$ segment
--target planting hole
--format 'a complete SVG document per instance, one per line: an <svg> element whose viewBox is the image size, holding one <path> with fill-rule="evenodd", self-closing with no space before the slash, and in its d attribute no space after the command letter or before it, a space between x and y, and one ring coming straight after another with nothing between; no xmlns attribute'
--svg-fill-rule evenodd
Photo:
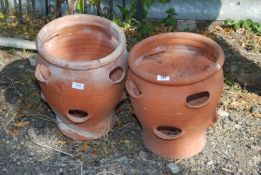
<svg viewBox="0 0 261 175"><path fill-rule="evenodd" d="M69 110L69 114L77 118L83 118L88 116L88 113L84 111L78 110Z"/></svg>
<svg viewBox="0 0 261 175"><path fill-rule="evenodd" d="M135 85L132 81L128 80L127 80L126 84L126 88L128 92L132 97L136 98L140 97L142 93L136 85L136 83Z"/></svg>
<svg viewBox="0 0 261 175"><path fill-rule="evenodd" d="M202 107L206 105L208 102L210 98L210 96L209 92L205 91L203 92L202 92L194 94L191 95L186 98L186 103L189 107L196 108Z"/></svg>
<svg viewBox="0 0 261 175"><path fill-rule="evenodd" d="M124 69L120 66L119 66L115 68L110 72L109 77L110 81L114 83L117 83L121 81L124 77Z"/></svg>
<svg viewBox="0 0 261 175"><path fill-rule="evenodd" d="M43 79L43 81L47 81L51 76L51 72L49 71L48 67L44 66L46 65L39 64L38 67L38 68L40 75L41 79Z"/></svg>
<svg viewBox="0 0 261 175"><path fill-rule="evenodd" d="M84 111L80 110L69 110L68 113L69 114L68 117L70 120L76 123L80 123L85 122L88 118L88 113Z"/></svg>
<svg viewBox="0 0 261 175"><path fill-rule="evenodd" d="M157 130L163 134L171 137L175 137L181 134L182 130L178 128L169 126L161 126L157 127Z"/></svg>
<svg viewBox="0 0 261 175"><path fill-rule="evenodd" d="M51 37L46 39L44 46L47 52L52 54L56 59L60 59L66 61L80 62L85 61L91 61L100 59L109 55L116 49L119 44L117 37L108 29L104 29L103 26L105 24L99 24L99 22L93 26L88 23L84 24L77 24L77 20L72 24L65 28L58 29L53 26L53 30L50 31L49 32L51 36L52 31L59 34L55 34Z"/></svg>

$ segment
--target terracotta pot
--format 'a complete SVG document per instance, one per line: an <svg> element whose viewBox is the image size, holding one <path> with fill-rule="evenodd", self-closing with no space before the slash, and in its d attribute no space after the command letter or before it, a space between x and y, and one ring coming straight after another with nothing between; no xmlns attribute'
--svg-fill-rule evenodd
<svg viewBox="0 0 261 175"><path fill-rule="evenodd" d="M223 74L222 67L224 60L224 54L220 46L215 42L203 36L196 34L182 32L180 33L169 33L156 35L148 38L140 42L133 47L129 55L129 71L126 83L126 88L130 96L133 109L143 128L143 139L146 147L155 153L166 158L173 159L179 159L192 156L200 152L204 147L206 140L205 134L207 129L212 123L216 121L216 110L223 87Z"/></svg>
<svg viewBox="0 0 261 175"><path fill-rule="evenodd" d="M124 33L117 25L107 19L96 16L88 15L72 15L56 19L42 28L37 37L36 42L38 53L37 65L35 75L39 82L45 99L56 114L59 128L67 136L77 140L95 139L105 134L112 129L114 118L114 108L122 98L124 91L124 84L125 74L127 70L127 60L126 41Z"/></svg>

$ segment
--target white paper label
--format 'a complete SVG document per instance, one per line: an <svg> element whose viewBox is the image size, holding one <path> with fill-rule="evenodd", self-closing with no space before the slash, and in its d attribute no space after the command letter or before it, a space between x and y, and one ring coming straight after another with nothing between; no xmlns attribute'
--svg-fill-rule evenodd
<svg viewBox="0 0 261 175"><path fill-rule="evenodd" d="M157 75L157 80L160 81L170 81L170 76Z"/></svg>
<svg viewBox="0 0 261 175"><path fill-rule="evenodd" d="M82 90L84 89L84 84L83 83L73 82L72 84L72 88Z"/></svg>

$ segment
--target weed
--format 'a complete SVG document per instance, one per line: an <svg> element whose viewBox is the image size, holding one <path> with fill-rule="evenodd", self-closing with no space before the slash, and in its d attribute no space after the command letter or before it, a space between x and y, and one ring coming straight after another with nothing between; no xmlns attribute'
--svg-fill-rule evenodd
<svg viewBox="0 0 261 175"><path fill-rule="evenodd" d="M9 50L8 48L8 53L12 55L15 55L16 51L16 49L14 48L10 48Z"/></svg>
<svg viewBox="0 0 261 175"><path fill-rule="evenodd" d="M76 9L78 13L85 13L85 0L79 0L77 3Z"/></svg>
<svg viewBox="0 0 261 175"><path fill-rule="evenodd" d="M231 30L231 29L235 31L241 35L242 35L239 40L240 40L241 46L245 48L248 51L252 51L256 53L260 53L261 51L261 24L253 21L250 19L240 20L236 20L228 19L224 21L225 22L221 25L226 28L223 30Z"/></svg>
<svg viewBox="0 0 261 175"><path fill-rule="evenodd" d="M138 16L138 11L137 7L138 3L138 0L134 0L130 6L129 8L123 7L119 5L117 5L118 9L119 9L123 17L124 15L126 19L126 21L127 21L132 18L136 19L138 18L137 14ZM145 19L147 16L147 12L150 7L154 1L152 0L143 0L142 15L142 19Z"/></svg>
<svg viewBox="0 0 261 175"><path fill-rule="evenodd" d="M142 25L140 22L139 26L139 30L141 39L145 38L149 36L155 31L153 25L151 21L144 21L144 22Z"/></svg>
<svg viewBox="0 0 261 175"><path fill-rule="evenodd" d="M161 3L167 3L171 1L172 0L160 0Z"/></svg>
<svg viewBox="0 0 261 175"><path fill-rule="evenodd" d="M252 32L256 34L261 35L261 24L253 21L250 19L240 20L236 20L229 19L225 20L223 25L226 27L230 27L235 29L239 29L241 28L245 29L250 32Z"/></svg>
<svg viewBox="0 0 261 175"><path fill-rule="evenodd" d="M174 8L169 8L166 12L167 16L163 21L166 25L171 26L175 28L176 28L177 24L177 20L175 18L176 12Z"/></svg>
<svg viewBox="0 0 261 175"><path fill-rule="evenodd" d="M132 46L135 43L149 36L155 31L151 21L146 18L147 16L147 11L150 7L154 1L152 0L147 0L143 1L142 20L138 20L138 15L137 17L138 12L137 8L138 2L138 0L134 0L131 5L127 8L121 7L123 6L117 5L117 6L121 13L125 18L124 21L120 19L114 19L114 22L121 26L125 32L129 41L128 45Z"/></svg>

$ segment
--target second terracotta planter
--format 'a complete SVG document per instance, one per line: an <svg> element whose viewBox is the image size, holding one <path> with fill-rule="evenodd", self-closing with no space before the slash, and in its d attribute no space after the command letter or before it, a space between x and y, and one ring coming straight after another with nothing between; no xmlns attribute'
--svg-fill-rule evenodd
<svg viewBox="0 0 261 175"><path fill-rule="evenodd" d="M206 140L205 132L208 127L217 120L216 110L223 87L223 75L222 66L224 62L224 54L220 46L215 42L210 39L200 35L189 33L184 33L169 33L156 35L148 38L135 45L130 53L128 62L129 66L129 71L126 83L126 88L130 96L133 109L143 128L143 138L145 146L153 152L168 159L179 159L192 156L200 152L204 147Z"/></svg>
<svg viewBox="0 0 261 175"><path fill-rule="evenodd" d="M39 81L44 97L55 113L59 129L67 136L77 140L82 140L98 138L106 134L112 128L114 121L114 109L123 96L124 90L124 82L127 69L127 56L125 36L123 31L115 24L107 19L96 16L88 15L72 15L56 19L42 28L37 37L36 42L38 53L37 65L35 75Z"/></svg>

